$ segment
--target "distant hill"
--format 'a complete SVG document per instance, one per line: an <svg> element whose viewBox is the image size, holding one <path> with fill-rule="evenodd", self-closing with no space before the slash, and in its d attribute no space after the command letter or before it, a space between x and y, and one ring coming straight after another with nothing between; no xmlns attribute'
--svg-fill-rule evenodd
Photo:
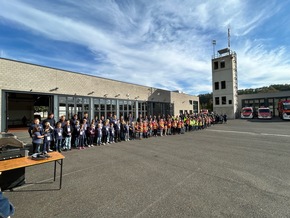
<svg viewBox="0 0 290 218"><path fill-rule="evenodd" d="M259 88L252 89L254 88L238 90L238 95L250 94L263 93L270 93L284 91L290 91L290 84L277 84L273 85L263 87Z"/></svg>
<svg viewBox="0 0 290 218"><path fill-rule="evenodd" d="M290 91L290 84L275 84L273 85L267 86L259 88L255 88L245 89L238 90L238 95L250 94L265 93L270 93L284 91ZM200 108L203 109L207 109L211 111L213 110L213 100L212 93L208 93L206 94L202 94L198 95L200 102Z"/></svg>

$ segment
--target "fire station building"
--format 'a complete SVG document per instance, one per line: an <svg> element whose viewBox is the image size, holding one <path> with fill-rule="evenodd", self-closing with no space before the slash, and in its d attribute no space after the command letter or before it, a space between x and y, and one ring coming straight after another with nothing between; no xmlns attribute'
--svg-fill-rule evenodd
<svg viewBox="0 0 290 218"><path fill-rule="evenodd" d="M181 113L197 113L199 110L199 97L175 91L166 90L145 86L78 73L12 60L10 59L0 58L0 70L1 74L0 89L0 100L1 112L0 117L1 123L0 128L0 132L6 131L13 127L26 125L32 121L35 116L45 119L49 111L53 112L56 120L63 115L70 119L75 114L82 118L84 112L88 112L90 119L103 116L107 117L110 113L114 114L118 117L122 116L127 117L130 113L136 118L139 114L146 115L178 115Z"/></svg>

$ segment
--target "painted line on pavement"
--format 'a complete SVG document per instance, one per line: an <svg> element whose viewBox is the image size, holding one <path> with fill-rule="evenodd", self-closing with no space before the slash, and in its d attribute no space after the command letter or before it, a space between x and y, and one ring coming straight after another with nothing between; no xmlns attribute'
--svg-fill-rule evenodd
<svg viewBox="0 0 290 218"><path fill-rule="evenodd" d="M271 136L282 137L286 137L290 138L290 135L277 134L267 133L261 133L245 132L237 131L223 130L219 130L207 129L207 131L222 132L231 133L242 134L255 135L262 136L260 135L265 136Z"/></svg>

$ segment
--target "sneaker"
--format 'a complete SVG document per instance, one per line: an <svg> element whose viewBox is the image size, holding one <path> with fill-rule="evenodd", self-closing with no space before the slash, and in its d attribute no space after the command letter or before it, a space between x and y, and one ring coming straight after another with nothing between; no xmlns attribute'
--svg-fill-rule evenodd
<svg viewBox="0 0 290 218"><path fill-rule="evenodd" d="M81 150L83 148L80 147L77 149Z"/></svg>
<svg viewBox="0 0 290 218"><path fill-rule="evenodd" d="M88 147L91 147L91 145L88 145Z"/></svg>
<svg viewBox="0 0 290 218"><path fill-rule="evenodd" d="M91 146L92 147L94 147L93 143Z"/></svg>
<svg viewBox="0 0 290 218"><path fill-rule="evenodd" d="M49 149L48 152L52 152L54 150Z"/></svg>

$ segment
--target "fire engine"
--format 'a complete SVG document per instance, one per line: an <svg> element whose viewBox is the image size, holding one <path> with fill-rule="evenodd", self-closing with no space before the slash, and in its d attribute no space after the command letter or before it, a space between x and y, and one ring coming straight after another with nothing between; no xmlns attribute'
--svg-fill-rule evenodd
<svg viewBox="0 0 290 218"><path fill-rule="evenodd" d="M209 113L208 109L201 109L201 114L203 114L207 115Z"/></svg>
<svg viewBox="0 0 290 218"><path fill-rule="evenodd" d="M290 120L290 100L282 100L284 101L279 101L278 104L278 108L277 108L279 113L279 117L284 120Z"/></svg>
<svg viewBox="0 0 290 218"><path fill-rule="evenodd" d="M254 118L254 111L252 107L243 107L241 111L241 118L244 119L250 119Z"/></svg>
<svg viewBox="0 0 290 218"><path fill-rule="evenodd" d="M258 107L257 114L258 119L272 119L272 114L271 110L267 107L260 107L259 109Z"/></svg>

